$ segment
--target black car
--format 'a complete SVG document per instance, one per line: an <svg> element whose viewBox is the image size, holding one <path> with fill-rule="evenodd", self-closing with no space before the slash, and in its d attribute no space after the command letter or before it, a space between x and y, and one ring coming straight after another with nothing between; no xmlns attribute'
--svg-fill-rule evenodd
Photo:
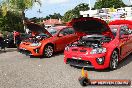
<svg viewBox="0 0 132 88"><path fill-rule="evenodd" d="M4 38L4 41L7 48L16 48L16 45L14 43L14 39L13 34L8 35L10 36ZM20 38L21 40L20 41L27 39L29 36L28 34L22 33L20 34Z"/></svg>
<svg viewBox="0 0 132 88"><path fill-rule="evenodd" d="M13 35L9 35L11 36L6 37L4 40L7 48L16 48L16 44L15 46L14 41Z"/></svg>

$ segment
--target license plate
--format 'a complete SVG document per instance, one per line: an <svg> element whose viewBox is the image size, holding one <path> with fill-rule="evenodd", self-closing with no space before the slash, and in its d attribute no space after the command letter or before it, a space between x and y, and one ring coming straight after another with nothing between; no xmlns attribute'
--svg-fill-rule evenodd
<svg viewBox="0 0 132 88"><path fill-rule="evenodd" d="M81 60L83 58L77 57L72 57L72 59L76 59Z"/></svg>

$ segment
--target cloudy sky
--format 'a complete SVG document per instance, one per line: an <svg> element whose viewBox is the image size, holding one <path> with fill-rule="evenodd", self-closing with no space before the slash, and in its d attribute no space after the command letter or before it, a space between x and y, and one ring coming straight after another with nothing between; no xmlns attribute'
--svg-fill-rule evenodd
<svg viewBox="0 0 132 88"><path fill-rule="evenodd" d="M56 13L60 13L62 15L67 11L74 8L75 6L81 3L89 3L89 0L41 0L42 6L40 7L39 5L35 4L35 6L33 8L26 11L26 17L32 18L33 17L44 17L50 14ZM129 0L123 0L124 3L128 5L130 5L129 2L130 4ZM93 7L96 0L91 0L91 6ZM42 13L38 13L38 10L40 9Z"/></svg>

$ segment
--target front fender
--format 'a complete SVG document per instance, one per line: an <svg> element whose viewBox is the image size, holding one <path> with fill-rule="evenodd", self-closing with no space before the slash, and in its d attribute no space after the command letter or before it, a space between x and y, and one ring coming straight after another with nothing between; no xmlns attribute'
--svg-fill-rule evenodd
<svg viewBox="0 0 132 88"><path fill-rule="evenodd" d="M43 51L45 47L48 43L52 43L51 42L50 40L43 40L45 41L41 41L41 45L42 44L40 48L40 54L43 55Z"/></svg>
<svg viewBox="0 0 132 88"><path fill-rule="evenodd" d="M111 60L111 56L112 52L116 49L120 50L118 44L118 43L113 44L112 42L112 44L110 43L107 48L106 59L106 61L105 61L108 66L109 66L110 60Z"/></svg>

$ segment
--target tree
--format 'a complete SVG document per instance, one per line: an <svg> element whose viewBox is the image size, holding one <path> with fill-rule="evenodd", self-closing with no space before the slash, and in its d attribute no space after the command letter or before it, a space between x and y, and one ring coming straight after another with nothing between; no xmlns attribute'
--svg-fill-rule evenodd
<svg viewBox="0 0 132 88"><path fill-rule="evenodd" d="M63 18L62 18L64 22L68 22L72 19L75 18L73 11L74 10L70 10L68 11L64 14Z"/></svg>
<svg viewBox="0 0 132 88"><path fill-rule="evenodd" d="M74 8L73 12L75 16L75 17L79 17L80 15L80 11L84 11L89 10L88 4L86 3L82 3L78 5Z"/></svg>
<svg viewBox="0 0 132 88"><path fill-rule="evenodd" d="M122 0L97 0L95 3L94 7L95 9L108 8L114 7L115 8L125 7L126 6L123 2Z"/></svg>
<svg viewBox="0 0 132 88"><path fill-rule="evenodd" d="M5 32L3 31L7 31L12 32L14 30L23 32L22 31L21 29L23 28L23 25L21 24L22 22L21 18L19 14L20 13L15 12L17 13L15 13L8 11L6 16L2 16L2 13L0 9L0 31Z"/></svg>
<svg viewBox="0 0 132 88"><path fill-rule="evenodd" d="M54 13L52 16L51 14L45 17L45 19L61 19L63 17L59 14L61 13Z"/></svg>
<svg viewBox="0 0 132 88"><path fill-rule="evenodd" d="M25 16L25 11L28 10L28 9L33 7L34 3L39 3L40 6L41 4L40 0L3 0L1 4L2 8L3 15L4 17L7 13L7 11L10 11L15 12L13 11L18 12L21 14L21 18L22 18L24 24Z"/></svg>
<svg viewBox="0 0 132 88"><path fill-rule="evenodd" d="M29 19L30 21L35 23L40 22L40 19L36 17L31 18Z"/></svg>
<svg viewBox="0 0 132 88"><path fill-rule="evenodd" d="M64 14L63 19L66 23L67 22L74 18L76 18L80 17L80 11L84 11L89 10L88 4L86 3L82 3L78 5L74 8L75 9L69 10Z"/></svg>

